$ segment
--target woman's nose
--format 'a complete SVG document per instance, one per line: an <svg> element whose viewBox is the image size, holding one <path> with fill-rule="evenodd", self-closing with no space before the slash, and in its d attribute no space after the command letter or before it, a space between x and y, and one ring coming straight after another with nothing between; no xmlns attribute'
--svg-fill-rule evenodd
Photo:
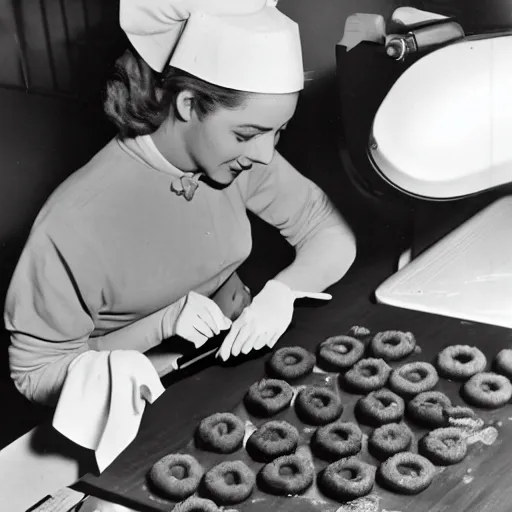
<svg viewBox="0 0 512 512"><path fill-rule="evenodd" d="M267 133L254 139L248 152L246 156L253 162L262 164L267 165L272 161L274 155L275 149L275 138L272 132Z"/></svg>

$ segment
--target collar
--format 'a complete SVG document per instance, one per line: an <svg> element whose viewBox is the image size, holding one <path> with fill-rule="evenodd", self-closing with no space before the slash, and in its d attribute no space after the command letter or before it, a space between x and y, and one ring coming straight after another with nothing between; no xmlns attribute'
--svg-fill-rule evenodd
<svg viewBox="0 0 512 512"><path fill-rule="evenodd" d="M191 201L199 185L199 181L201 177L201 173L197 172L186 172L182 171L170 163L162 154L158 149L150 135L144 135L123 141L123 144L129 148L139 159L143 160L145 164L161 172L168 174L173 178L169 189L178 196L183 196L187 201Z"/></svg>

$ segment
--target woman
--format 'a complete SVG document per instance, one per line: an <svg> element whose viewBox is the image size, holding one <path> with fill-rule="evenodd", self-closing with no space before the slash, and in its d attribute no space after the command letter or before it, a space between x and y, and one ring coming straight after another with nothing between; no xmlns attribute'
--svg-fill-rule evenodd
<svg viewBox="0 0 512 512"><path fill-rule="evenodd" d="M303 77L297 26L273 7L252 6L253 12L226 16L226 2L211 3L209 9L183 12L183 2L161 1L160 11L149 11L142 0L121 1L121 22L133 45L116 63L115 78L108 84L105 105L107 114L119 128L119 135L53 193L38 216L14 274L6 301L5 324L11 333L10 360L12 378L21 392L32 401L55 404L72 360L87 350L135 349L148 354L176 334L199 347L216 334L229 330L218 353L222 359L274 344L290 324L297 291L318 292L342 278L355 258L355 243L351 231L318 186L298 173L274 148L294 113ZM268 282L238 318L219 307L213 299L226 282L237 278L235 272L251 252L251 231L246 209L275 226L296 250L296 260ZM153 359L160 375L176 367L177 355L168 354L165 361Z"/></svg>

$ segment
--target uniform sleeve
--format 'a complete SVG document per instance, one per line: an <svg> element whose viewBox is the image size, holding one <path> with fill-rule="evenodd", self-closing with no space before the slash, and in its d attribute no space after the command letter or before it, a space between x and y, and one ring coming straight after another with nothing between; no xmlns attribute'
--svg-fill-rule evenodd
<svg viewBox="0 0 512 512"><path fill-rule="evenodd" d="M246 181L241 185L247 209L277 228L281 233L296 250L296 257L294 263L277 276L294 289L306 291L320 291L337 281L345 274L355 259L356 243L351 229L325 193L313 182L301 174L277 152L269 166L257 168L247 173Z"/></svg>
<svg viewBox="0 0 512 512"><path fill-rule="evenodd" d="M163 312L159 311L129 326L97 339L90 337L95 327L95 318L102 305L105 274L100 261L95 254L73 231L63 226L57 235L51 236L41 230L31 233L14 273L6 299L4 315L5 325L11 336L9 351L9 360L12 377L18 390L31 401L52 405L57 401L71 361L83 352L92 348L97 350L136 349L143 351L161 342Z"/></svg>

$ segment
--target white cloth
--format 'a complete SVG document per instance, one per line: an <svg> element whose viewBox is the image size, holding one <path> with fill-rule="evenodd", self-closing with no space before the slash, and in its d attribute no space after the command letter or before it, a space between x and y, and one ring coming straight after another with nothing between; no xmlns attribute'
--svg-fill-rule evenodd
<svg viewBox="0 0 512 512"><path fill-rule="evenodd" d="M65 382L53 417L53 427L63 435L79 445L94 451L99 471L102 472L134 439L138 431L146 402L152 403L162 394L164 390L157 373L150 361L144 354L133 350L118 350L114 351L88 351L79 356L70 364Z"/></svg>

